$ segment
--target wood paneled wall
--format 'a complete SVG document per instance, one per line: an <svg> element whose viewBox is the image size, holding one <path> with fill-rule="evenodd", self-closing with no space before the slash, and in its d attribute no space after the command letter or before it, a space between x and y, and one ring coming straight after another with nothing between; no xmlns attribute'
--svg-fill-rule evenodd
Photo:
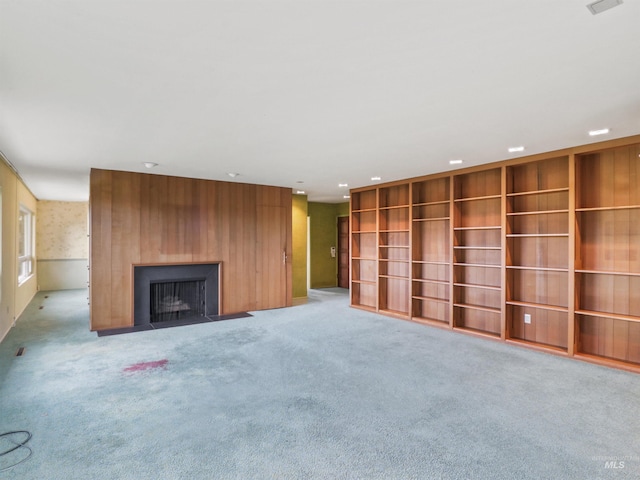
<svg viewBox="0 0 640 480"><path fill-rule="evenodd" d="M221 314L291 306L292 288L291 245L291 223L292 201L290 189L275 187L93 169L90 182L91 251L90 256L90 290L91 330L100 330L133 325L133 265L221 262Z"/></svg>

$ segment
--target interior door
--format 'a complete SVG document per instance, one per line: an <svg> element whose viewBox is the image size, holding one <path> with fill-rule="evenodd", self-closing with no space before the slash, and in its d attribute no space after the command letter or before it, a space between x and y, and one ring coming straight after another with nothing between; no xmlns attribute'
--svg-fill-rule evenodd
<svg viewBox="0 0 640 480"><path fill-rule="evenodd" d="M292 230L291 219L291 195L282 199L279 190L267 187L260 187L265 192L260 192L262 198L259 199L257 222L257 260L256 271L258 278L256 297L259 307L263 309L291 306L292 301L292 281L291 240Z"/></svg>

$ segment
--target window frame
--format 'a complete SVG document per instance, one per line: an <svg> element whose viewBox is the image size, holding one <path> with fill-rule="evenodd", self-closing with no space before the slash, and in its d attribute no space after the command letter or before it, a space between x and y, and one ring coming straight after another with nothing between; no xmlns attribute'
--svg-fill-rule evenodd
<svg viewBox="0 0 640 480"><path fill-rule="evenodd" d="M21 285L27 281L34 275L35 239L34 231L35 221L35 214L28 208L20 203L18 219L17 259L18 285Z"/></svg>

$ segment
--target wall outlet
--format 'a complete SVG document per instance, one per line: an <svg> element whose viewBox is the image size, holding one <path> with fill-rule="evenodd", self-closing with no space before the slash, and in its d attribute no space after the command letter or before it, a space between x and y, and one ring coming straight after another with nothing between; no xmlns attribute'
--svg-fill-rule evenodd
<svg viewBox="0 0 640 480"><path fill-rule="evenodd" d="M524 323L527 324L531 324L531 314L524 314Z"/></svg>

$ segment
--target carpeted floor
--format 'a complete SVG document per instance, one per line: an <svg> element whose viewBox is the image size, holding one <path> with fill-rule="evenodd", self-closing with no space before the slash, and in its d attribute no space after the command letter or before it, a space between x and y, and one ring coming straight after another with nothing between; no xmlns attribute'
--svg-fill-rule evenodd
<svg viewBox="0 0 640 480"><path fill-rule="evenodd" d="M40 292L0 347L0 431L30 430L32 455L26 462L0 473L0 479L76 479L595 479L640 478L640 375L584 363L474 337L397 320L349 308L347 292L340 289L312 290L308 305L253 313L253 317L99 338L88 330L87 291ZM27 453L23 448L0 457L0 469L8 467ZM11 445L0 437L0 453ZM15 357L18 347L25 347L23 356Z"/></svg>

